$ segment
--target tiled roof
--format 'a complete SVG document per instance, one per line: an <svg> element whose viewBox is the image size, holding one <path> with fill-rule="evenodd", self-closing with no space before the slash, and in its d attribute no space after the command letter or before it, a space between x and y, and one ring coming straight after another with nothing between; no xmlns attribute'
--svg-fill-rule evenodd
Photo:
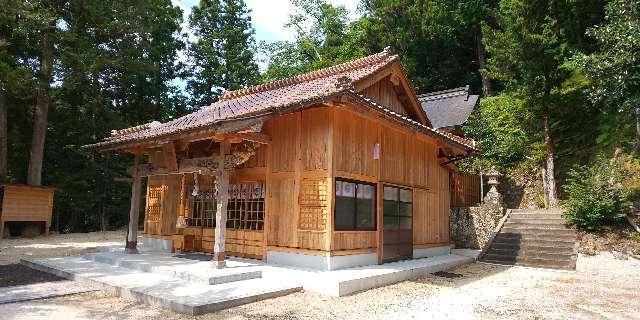
<svg viewBox="0 0 640 320"><path fill-rule="evenodd" d="M464 124L476 105L478 99L478 95L471 95L469 86L418 95L418 99L421 103L422 107L429 118L434 128L441 128Z"/></svg>
<svg viewBox="0 0 640 320"><path fill-rule="evenodd" d="M375 101L353 91L350 91L349 94L385 114L394 120L409 126L421 132L431 136L459 146L472 152L477 152L478 150L475 146L475 141L456 135L444 130L432 128L394 111L386 107L381 105Z"/></svg>
<svg viewBox="0 0 640 320"><path fill-rule="evenodd" d="M226 92L219 101L192 113L154 127L134 130L124 129L101 142L85 147L93 149L111 148L117 145L121 145L202 129L224 121L268 114L295 105L303 105L330 97L350 86L373 75L399 59L398 55L393 53L389 47L382 52L345 63L292 77L287 79L280 80L239 90Z"/></svg>
<svg viewBox="0 0 640 320"><path fill-rule="evenodd" d="M313 105L340 95L350 95L371 101L354 92L353 89L357 83L374 75L400 59L388 47L382 52L349 62L285 79L234 91L224 93L218 102L187 115L164 123L155 122L121 130L113 131L111 136L96 144L85 146L85 148L103 150L116 149L145 142L151 142L162 139L177 137L183 134L198 132L237 122L250 123L251 119L263 117L268 115ZM473 149L469 141L428 127L406 117L398 115L408 125L420 124L423 129L448 141ZM376 104L374 108L385 108ZM387 111L394 115L394 111Z"/></svg>

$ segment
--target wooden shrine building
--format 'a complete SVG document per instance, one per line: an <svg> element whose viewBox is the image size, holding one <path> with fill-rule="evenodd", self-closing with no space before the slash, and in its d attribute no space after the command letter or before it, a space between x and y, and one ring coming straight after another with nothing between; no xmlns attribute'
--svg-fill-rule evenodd
<svg viewBox="0 0 640 320"><path fill-rule="evenodd" d="M339 65L281 80L223 94L218 102L183 117L164 123L157 122L116 131L104 141L86 147L93 150L127 152L135 155L130 231L127 247L132 253L136 248L137 213L140 205L141 178L147 178L146 202L144 206L144 246L152 250L214 252L216 265L223 265L225 253L229 255L264 259L268 262L325 269L334 269L449 253L449 173L456 168L453 162L477 152L469 140L432 127L396 55L388 47L383 52Z"/></svg>

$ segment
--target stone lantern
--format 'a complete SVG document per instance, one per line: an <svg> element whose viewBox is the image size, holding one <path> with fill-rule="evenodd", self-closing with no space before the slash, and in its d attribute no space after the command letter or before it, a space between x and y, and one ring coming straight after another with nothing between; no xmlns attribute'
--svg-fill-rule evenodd
<svg viewBox="0 0 640 320"><path fill-rule="evenodd" d="M504 207L502 195L498 192L497 186L500 184L498 179L501 175L493 166L487 174L488 180L488 184L490 185L490 189L485 196L484 201L487 205L494 205L500 207Z"/></svg>

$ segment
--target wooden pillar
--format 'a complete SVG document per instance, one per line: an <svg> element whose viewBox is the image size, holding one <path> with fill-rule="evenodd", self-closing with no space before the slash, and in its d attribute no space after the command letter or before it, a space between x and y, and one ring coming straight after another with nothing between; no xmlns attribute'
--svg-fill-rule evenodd
<svg viewBox="0 0 640 320"><path fill-rule="evenodd" d="M140 202L141 184L141 178L139 174L138 169L140 154L136 152L134 160L133 179L132 185L131 204L129 218L129 222L125 253L133 254L138 253L137 246L137 235L139 215Z"/></svg>
<svg viewBox="0 0 640 320"><path fill-rule="evenodd" d="M225 155L229 153L229 142L226 140L220 142L220 154L218 160L218 172L216 178L216 182L218 191L216 217L216 221L214 245L214 255L213 264L214 268L222 268L226 267L225 242L225 237L227 217L228 194L229 180L229 173L225 168Z"/></svg>

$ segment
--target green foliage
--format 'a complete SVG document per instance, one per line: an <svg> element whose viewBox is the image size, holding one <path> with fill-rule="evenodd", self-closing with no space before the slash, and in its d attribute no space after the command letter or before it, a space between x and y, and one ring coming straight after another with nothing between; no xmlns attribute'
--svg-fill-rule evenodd
<svg viewBox="0 0 640 320"><path fill-rule="evenodd" d="M189 44L188 55L192 72L189 78L187 89L191 95L190 108L197 109L212 104L224 90L236 90L251 85L256 84L259 77L259 70L254 58L254 32L249 15L250 11L243 0L201 0L199 5L193 8L189 20L189 24L197 39Z"/></svg>
<svg viewBox="0 0 640 320"><path fill-rule="evenodd" d="M640 161L628 156L621 156L613 159L599 158L588 166L579 166L570 171L564 188L567 198L562 204L566 209L566 215L568 222L591 231L599 230L604 225L624 223L626 213L633 200L637 199L640 194Z"/></svg>
<svg viewBox="0 0 640 320"><path fill-rule="evenodd" d="M599 144L610 150L616 147L631 147L636 118L633 114L635 108L640 107L640 46L640 0L611 0L606 8L606 19L604 23L589 29L588 34L598 44L598 50L590 54L578 54L576 59L592 83L591 97L602 105L603 109L602 133L599 139Z"/></svg>
<svg viewBox="0 0 640 320"><path fill-rule="evenodd" d="M348 17L348 12L344 6L334 6L322 0L313 0L309 1L292 1L300 12L292 16L286 26L294 31L296 37L295 41L282 41L271 43L262 43L261 50L267 57L268 66L262 76L264 81L273 81L306 72L323 68L355 59L371 53L361 42L366 35L362 31L363 24L360 20L349 24Z"/></svg>
<svg viewBox="0 0 640 320"><path fill-rule="evenodd" d="M482 152L482 156L492 164L496 165L500 168L510 166L522 161L529 152L528 145L529 140L527 131L523 124L527 122L531 115L521 99L506 94L498 96L483 98L464 127L465 136L474 139Z"/></svg>
<svg viewBox="0 0 640 320"><path fill-rule="evenodd" d="M480 29L481 22L491 20L491 13L498 1L465 0L461 1L415 0L362 0L361 5L364 10L365 33L369 35L365 44L371 52L376 52L387 46L391 46L401 54L403 65L420 92L440 90L470 84L476 89L480 88L478 49L482 35Z"/></svg>

